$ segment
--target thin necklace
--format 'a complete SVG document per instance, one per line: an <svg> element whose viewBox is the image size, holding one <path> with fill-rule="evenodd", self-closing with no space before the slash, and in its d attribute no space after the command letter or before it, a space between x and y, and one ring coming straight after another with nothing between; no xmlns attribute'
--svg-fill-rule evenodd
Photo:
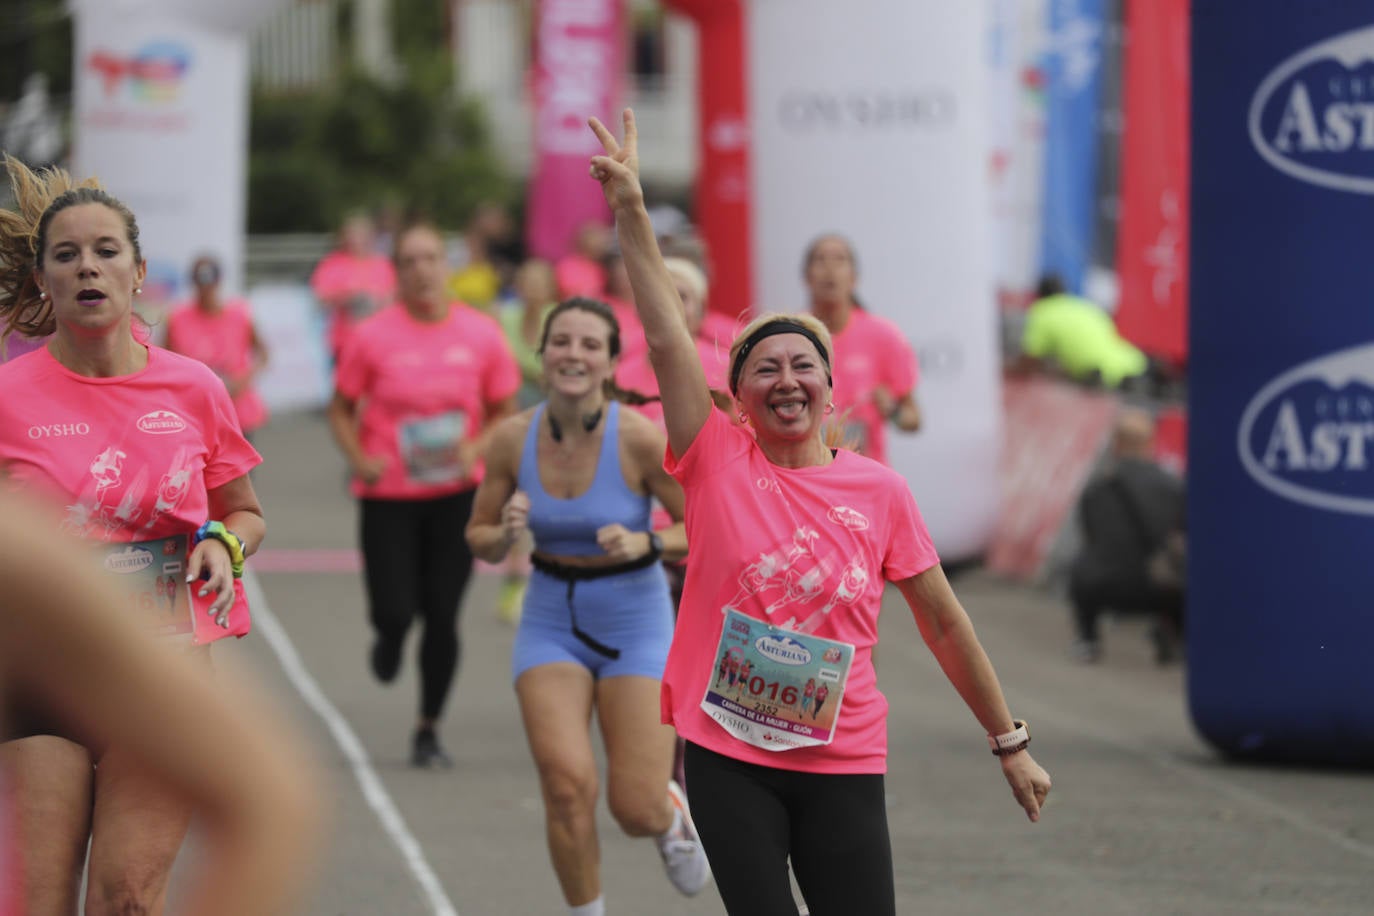
<svg viewBox="0 0 1374 916"><path fill-rule="evenodd" d="M584 431L589 433L595 429L601 420L604 404L591 413L582 415L581 421ZM563 442L563 431L561 426L550 409L547 413L552 439L556 442Z"/></svg>

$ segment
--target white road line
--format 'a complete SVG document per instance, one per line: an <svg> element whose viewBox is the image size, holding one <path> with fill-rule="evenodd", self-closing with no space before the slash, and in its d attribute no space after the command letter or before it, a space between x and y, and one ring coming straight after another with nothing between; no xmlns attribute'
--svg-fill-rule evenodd
<svg viewBox="0 0 1374 916"><path fill-rule="evenodd" d="M423 892L434 916L458 916L418 842L409 829L372 765L363 745L347 721L325 695L302 661L294 645L279 621L272 612L256 578L249 569L243 579L255 627L264 637L276 655L285 673L303 699L326 725L350 766L364 798L399 851Z"/></svg>

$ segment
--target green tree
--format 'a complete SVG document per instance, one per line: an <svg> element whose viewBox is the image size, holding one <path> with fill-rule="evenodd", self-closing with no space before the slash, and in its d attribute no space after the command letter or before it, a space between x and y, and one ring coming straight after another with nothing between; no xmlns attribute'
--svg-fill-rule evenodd
<svg viewBox="0 0 1374 916"><path fill-rule="evenodd" d="M492 153L485 115L476 102L457 100L454 89L445 5L426 0L392 0L392 28L401 73L392 84L347 67L331 87L314 94L282 96L256 92L252 103L249 222L251 232L322 231L335 227L349 210L394 204L453 229L462 225L479 202L490 199L514 204L519 188Z"/></svg>
<svg viewBox="0 0 1374 916"><path fill-rule="evenodd" d="M48 77L49 92L55 96L67 96L72 90L72 20L63 0L8 0L0 5L0 101L12 101L20 95L25 77L39 71Z"/></svg>

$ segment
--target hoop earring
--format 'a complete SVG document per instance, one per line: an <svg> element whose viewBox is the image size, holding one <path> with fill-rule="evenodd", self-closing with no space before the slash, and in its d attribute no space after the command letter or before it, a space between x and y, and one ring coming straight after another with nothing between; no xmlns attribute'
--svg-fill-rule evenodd
<svg viewBox="0 0 1374 916"><path fill-rule="evenodd" d="M832 414L835 408L833 402L831 402L826 405L825 412L826 415Z"/></svg>
<svg viewBox="0 0 1374 916"><path fill-rule="evenodd" d="M739 421L741 425L747 425L748 421L746 414L741 410L738 414Z"/></svg>

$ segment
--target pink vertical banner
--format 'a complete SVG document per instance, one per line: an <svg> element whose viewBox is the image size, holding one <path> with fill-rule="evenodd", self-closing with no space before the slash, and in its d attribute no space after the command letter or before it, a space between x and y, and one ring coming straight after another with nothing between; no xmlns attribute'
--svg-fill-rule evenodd
<svg viewBox="0 0 1374 916"><path fill-rule="evenodd" d="M588 177L588 159L601 148L586 125L587 116L596 115L619 135L621 83L625 67L625 41L620 0L538 0L533 79L535 161L528 193L527 220L528 247L533 255L553 260L567 253L577 228L587 222L610 220L599 186Z"/></svg>

